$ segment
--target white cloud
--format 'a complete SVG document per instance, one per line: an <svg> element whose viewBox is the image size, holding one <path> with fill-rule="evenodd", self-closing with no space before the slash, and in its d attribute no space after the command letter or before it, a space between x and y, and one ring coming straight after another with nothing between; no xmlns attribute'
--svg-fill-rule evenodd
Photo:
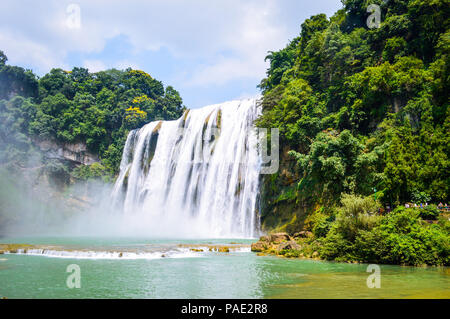
<svg viewBox="0 0 450 319"><path fill-rule="evenodd" d="M197 71L187 77L185 81L187 86L199 86L222 85L236 78L251 78L258 74L254 72L252 65L249 64L254 61L249 61L247 57L244 59L232 59L220 58L215 64L200 66Z"/></svg>
<svg viewBox="0 0 450 319"><path fill-rule="evenodd" d="M230 26L233 30L225 35L222 46L231 50L237 58L229 58L219 57L211 64L200 66L187 82L191 86L198 86L221 85L237 78L252 78L261 79L264 75L267 64L264 59L268 51L278 49L284 46L287 40L287 29L277 21L277 16L278 10L274 1L259 1L257 2L248 2L241 6L241 14L236 17L235 24Z"/></svg>
<svg viewBox="0 0 450 319"><path fill-rule="evenodd" d="M117 62L112 66L115 68L119 70L123 70L129 68L131 68L136 70L140 69L139 65L138 64L128 60L122 60Z"/></svg>
<svg viewBox="0 0 450 319"><path fill-rule="evenodd" d="M10 32L6 31L4 32L0 32L0 49L5 51L11 63L20 65L24 63L35 66L42 71L47 71L54 67L68 68L67 64L65 64L62 56L45 45L32 40L32 39L25 37L21 34L13 34Z"/></svg>
<svg viewBox="0 0 450 319"><path fill-rule="evenodd" d="M87 60L83 61L83 67L88 69L91 73L93 73L107 69L107 67L102 61L98 60Z"/></svg>
<svg viewBox="0 0 450 319"><path fill-rule="evenodd" d="M183 75L171 76L182 85L205 87L212 85L223 85L236 79L261 79L264 75L267 65L264 61L267 51L280 49L285 45L288 39L299 33L299 26L303 19L309 17L309 12L301 9L312 8L311 14L323 11L320 7L329 6L332 13L341 1L337 0L321 0L312 3L308 0L248 0L244 1L230 0L203 0L187 1L183 0L123 1L116 0L106 1L79 0L81 28L69 28L67 22L68 17L67 6L73 2L68 0L26 1L3 0L0 15L0 49L5 51L12 64L33 66L40 73L48 72L51 67L68 67L71 55L81 55L85 65L92 71L110 67L123 68L130 67L137 68L140 64L134 57L145 55L149 51L156 51L164 47L171 54L173 59L193 62L177 72ZM125 36L129 44L130 57L117 57L118 61L110 61L115 57L102 58L103 51L108 40L119 35ZM86 58L91 54L99 54L94 58Z"/></svg>

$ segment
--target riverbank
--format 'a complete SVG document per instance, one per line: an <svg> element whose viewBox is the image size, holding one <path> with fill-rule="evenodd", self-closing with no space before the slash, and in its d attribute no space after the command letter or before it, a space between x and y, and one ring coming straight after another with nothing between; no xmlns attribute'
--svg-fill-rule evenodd
<svg viewBox="0 0 450 319"><path fill-rule="evenodd" d="M351 263L355 264L362 263L373 263L388 264L404 266L420 266L424 267L429 266L448 266L448 261L440 264L432 260L427 263L416 264L412 264L404 262L395 263L391 262L380 262L380 260L371 260L362 258L356 254L341 254L336 258L331 258L327 254L329 251L328 243L325 238L316 238L312 232L308 231L301 231L290 236L287 232L275 233L260 237L258 241L251 244L251 251L255 253L259 256L273 255L274 256L290 258L299 258L315 260L330 261L334 261L344 263ZM381 246L383 242L377 243Z"/></svg>
<svg viewBox="0 0 450 319"><path fill-rule="evenodd" d="M388 213L384 214L379 213L380 203L370 196L364 197L353 195L345 195L341 200L341 206L326 208L322 207L313 211L305 220L304 227L300 228L301 232L295 233L291 236L281 233L261 238L259 242L253 245L253 251L291 257L309 257L340 262L355 262L418 266L430 265L437 266L450 266L450 219L434 205L429 205L423 209L399 207Z"/></svg>

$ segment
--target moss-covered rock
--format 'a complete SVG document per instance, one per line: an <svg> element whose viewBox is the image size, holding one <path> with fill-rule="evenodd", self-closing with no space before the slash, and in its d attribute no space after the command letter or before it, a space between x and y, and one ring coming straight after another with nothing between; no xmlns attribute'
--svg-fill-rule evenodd
<svg viewBox="0 0 450 319"><path fill-rule="evenodd" d="M301 248L301 246L294 241L290 241L288 242L284 242L279 244L277 248L277 251L288 250L300 250Z"/></svg>
<svg viewBox="0 0 450 319"><path fill-rule="evenodd" d="M291 239L291 237L286 233L274 233L269 235L269 241L272 243L280 243L286 241L290 241Z"/></svg>
<svg viewBox="0 0 450 319"><path fill-rule="evenodd" d="M265 242L259 241L255 243L252 243L251 246L251 251L256 252L262 252L266 250L267 248L267 246Z"/></svg>
<svg viewBox="0 0 450 319"><path fill-rule="evenodd" d="M312 232L308 231L302 231L295 233L293 236L294 239L299 238L310 238L314 236Z"/></svg>
<svg viewBox="0 0 450 319"><path fill-rule="evenodd" d="M17 250L22 250L26 251L26 250L31 248L35 248L35 246L34 245L26 244L0 244L0 251L12 253L16 253L19 251Z"/></svg>

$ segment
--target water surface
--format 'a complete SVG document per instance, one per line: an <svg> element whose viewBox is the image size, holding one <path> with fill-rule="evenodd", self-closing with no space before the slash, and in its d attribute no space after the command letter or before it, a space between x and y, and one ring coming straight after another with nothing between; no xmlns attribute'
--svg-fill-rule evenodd
<svg viewBox="0 0 450 319"><path fill-rule="evenodd" d="M289 259L271 256L258 256L247 249L240 249L229 253L209 252L193 252L186 248L180 248L178 244L193 245L229 244L234 243L249 244L252 240L222 239L198 240L123 238L60 238L1 238L0 243L23 243L43 245L59 245L68 252L86 251L103 252L133 251L139 254L150 253L153 258L106 258L100 254L94 254L88 258L57 257L10 254L0 255L0 296L11 298L450 298L450 272L448 267L437 268L433 267L422 268L387 265L381 265L381 288L368 288L366 282L368 276L367 265L338 263L301 259ZM69 264L78 264L81 270L81 288L69 289L66 284L67 277L71 274L65 271ZM160 256L166 252L165 258Z"/></svg>

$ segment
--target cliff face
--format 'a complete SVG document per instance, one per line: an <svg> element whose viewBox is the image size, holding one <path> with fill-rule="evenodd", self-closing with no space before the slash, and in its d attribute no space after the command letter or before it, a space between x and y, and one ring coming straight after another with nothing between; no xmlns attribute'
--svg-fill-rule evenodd
<svg viewBox="0 0 450 319"><path fill-rule="evenodd" d="M290 233L294 233L302 229L304 220L310 208L304 203L299 202L297 196L297 186L299 178L296 168L295 169L296 162L294 158L288 155L289 148L284 146L280 154L280 165L279 170L276 174L263 176L261 188L262 197L261 208L261 222L263 231L269 232L272 231L281 231Z"/></svg>
<svg viewBox="0 0 450 319"><path fill-rule="evenodd" d="M68 143L58 143L53 141L47 140L36 140L35 143L43 153L46 158L53 159L64 160L72 162L75 164L90 165L94 163L99 162L98 156L88 151L86 144L82 143L82 142L70 144Z"/></svg>

